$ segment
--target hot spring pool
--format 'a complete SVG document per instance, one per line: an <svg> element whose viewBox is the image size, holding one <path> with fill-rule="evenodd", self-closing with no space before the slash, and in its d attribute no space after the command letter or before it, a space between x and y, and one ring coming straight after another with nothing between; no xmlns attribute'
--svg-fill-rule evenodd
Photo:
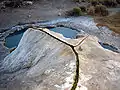
<svg viewBox="0 0 120 90"><path fill-rule="evenodd" d="M8 35L10 36L6 37L5 42L5 46L9 48L17 47L22 37L24 32L26 31L24 30L20 30L22 31L13 32L15 33ZM76 36L79 32L70 28L62 27L56 27L54 28L49 28L50 30L61 34L65 37L68 38L75 38Z"/></svg>
<svg viewBox="0 0 120 90"><path fill-rule="evenodd" d="M9 48L17 47L22 37L24 32L26 31L24 30L20 30L22 31L13 32L15 33L11 34L7 37L6 36L5 42L5 46Z"/></svg>
<svg viewBox="0 0 120 90"><path fill-rule="evenodd" d="M64 37L69 38L75 38L79 32L70 28L62 27L54 27L56 28L52 28L49 30L62 34Z"/></svg>

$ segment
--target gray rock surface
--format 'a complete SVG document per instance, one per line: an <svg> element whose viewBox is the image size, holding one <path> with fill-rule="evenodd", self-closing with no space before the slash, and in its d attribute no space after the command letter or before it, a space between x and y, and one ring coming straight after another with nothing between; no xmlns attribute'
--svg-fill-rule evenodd
<svg viewBox="0 0 120 90"><path fill-rule="evenodd" d="M120 54L118 53L113 52L109 50L105 49L99 45L98 40L96 37L88 37L81 46L82 50L82 51L77 50L79 54L80 60L80 79L78 84L79 86L79 84L84 86L89 90L120 90L120 85L119 87L120 81Z"/></svg>
<svg viewBox="0 0 120 90"><path fill-rule="evenodd" d="M45 29L40 30L36 29L28 29L24 34L17 48L3 60L2 65L0 68L0 90L70 90L70 89L73 85L75 79L72 79L75 77L77 67L79 71L77 79L78 79L76 90L120 90L120 85L119 87L120 81L120 54L103 48L98 42L98 38L97 38L93 36L89 36L88 38L84 39L84 42L74 48L75 52L69 45L76 45L79 41L83 40L83 37L82 37L75 39L68 39L59 34L56 33ZM75 51L78 55L78 59L76 60L76 56ZM76 61L78 61L80 65L75 64L77 63Z"/></svg>
<svg viewBox="0 0 120 90"><path fill-rule="evenodd" d="M30 29L26 31L19 44L15 51L14 51L11 53L3 60L2 65L0 68L0 83L1 87L7 88L7 90L51 90L55 90L59 89L62 90L62 89L72 85L73 81L73 78L75 74L75 67L76 69L75 62L76 62L74 53L73 53L71 48L63 43L55 39L41 31L37 30Z"/></svg>

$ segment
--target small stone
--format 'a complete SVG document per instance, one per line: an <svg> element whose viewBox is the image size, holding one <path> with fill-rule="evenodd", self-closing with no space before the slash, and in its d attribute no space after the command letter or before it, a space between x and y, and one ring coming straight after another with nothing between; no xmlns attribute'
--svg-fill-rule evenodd
<svg viewBox="0 0 120 90"><path fill-rule="evenodd" d="M31 1L25 1L24 0L23 5L32 5L34 3Z"/></svg>
<svg viewBox="0 0 120 90"><path fill-rule="evenodd" d="M32 15L28 15L28 18L32 17L30 16Z"/></svg>
<svg viewBox="0 0 120 90"><path fill-rule="evenodd" d="M81 51L84 50L80 47L82 46L79 46L79 50Z"/></svg>
<svg viewBox="0 0 120 90"><path fill-rule="evenodd" d="M59 11L58 16L61 16L61 13Z"/></svg>
<svg viewBox="0 0 120 90"><path fill-rule="evenodd" d="M85 36L81 34L78 34L76 37L76 39L81 38L83 38Z"/></svg>

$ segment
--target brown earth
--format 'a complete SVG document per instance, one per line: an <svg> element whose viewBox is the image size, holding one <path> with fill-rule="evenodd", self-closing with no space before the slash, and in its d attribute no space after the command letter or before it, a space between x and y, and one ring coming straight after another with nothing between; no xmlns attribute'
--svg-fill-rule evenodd
<svg viewBox="0 0 120 90"><path fill-rule="evenodd" d="M116 13L112 15L104 17L95 17L95 22L99 23L97 24L98 28L100 26L107 26L107 27L111 29L109 30L111 30L119 34L120 34L120 12Z"/></svg>

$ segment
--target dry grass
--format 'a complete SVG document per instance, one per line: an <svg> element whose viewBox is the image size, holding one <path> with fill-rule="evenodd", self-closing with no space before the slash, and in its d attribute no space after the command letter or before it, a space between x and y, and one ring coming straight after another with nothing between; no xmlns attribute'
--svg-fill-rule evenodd
<svg viewBox="0 0 120 90"><path fill-rule="evenodd" d="M96 16L94 15L99 16L107 16L109 13L106 7L107 6L101 5L98 5L94 6L90 6L88 9L87 13L90 15L93 15Z"/></svg>
<svg viewBox="0 0 120 90"><path fill-rule="evenodd" d="M120 34L120 12L117 13L111 16L101 17L95 17L95 22L99 23L98 24L97 26L107 26L108 27L113 31Z"/></svg>

